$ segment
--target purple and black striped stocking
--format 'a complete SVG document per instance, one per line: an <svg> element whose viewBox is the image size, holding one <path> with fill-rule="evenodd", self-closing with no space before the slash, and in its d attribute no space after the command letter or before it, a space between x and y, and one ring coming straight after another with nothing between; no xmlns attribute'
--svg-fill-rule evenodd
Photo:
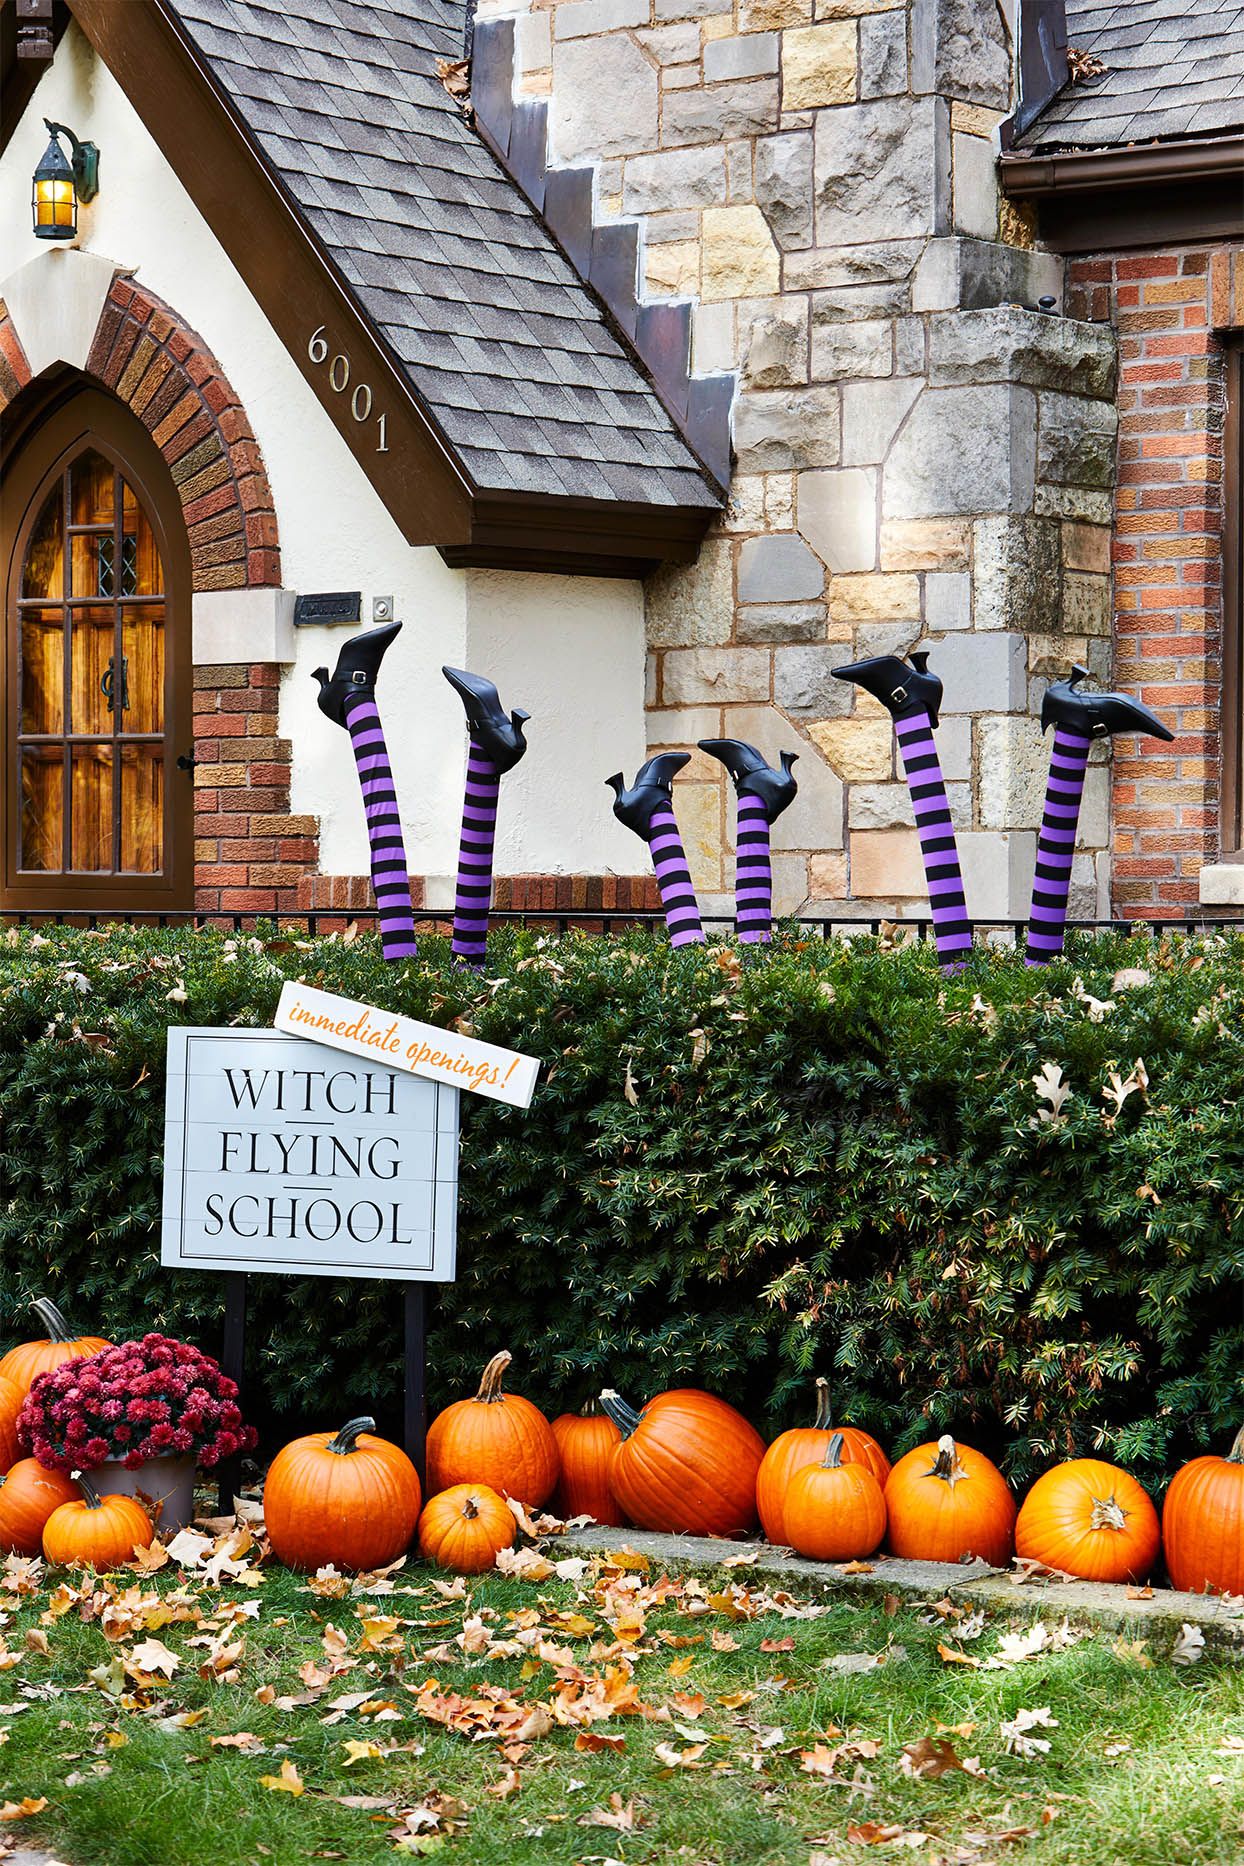
<svg viewBox="0 0 1244 1866"><path fill-rule="evenodd" d="M770 847L770 826L765 807L760 798L748 792L740 792L737 804L736 901L736 934L740 943L764 943L770 941L772 928L772 873Z"/></svg>
<svg viewBox="0 0 1244 1866"><path fill-rule="evenodd" d="M652 812L647 835L671 943L674 948L705 941L698 907L680 835L672 807L663 802Z"/></svg>
<svg viewBox="0 0 1244 1866"><path fill-rule="evenodd" d="M943 971L960 970L971 954L972 943L954 827L929 715L922 711L894 721L919 838L929 892L934 938Z"/></svg>
<svg viewBox="0 0 1244 1866"><path fill-rule="evenodd" d="M1049 964L1063 949L1078 820L1092 739L1059 724L1055 730L1042 822L1038 838L1025 963L1030 967Z"/></svg>
<svg viewBox="0 0 1244 1866"><path fill-rule="evenodd" d="M347 696L344 703L345 721L354 755L363 799L370 849L372 878L384 957L393 963L416 957L417 950L408 871L394 784L379 713L373 696Z"/></svg>
<svg viewBox="0 0 1244 1866"><path fill-rule="evenodd" d="M500 778L500 772L472 738L469 748L455 898L452 949L455 959L478 970L484 967L492 887L494 846Z"/></svg>

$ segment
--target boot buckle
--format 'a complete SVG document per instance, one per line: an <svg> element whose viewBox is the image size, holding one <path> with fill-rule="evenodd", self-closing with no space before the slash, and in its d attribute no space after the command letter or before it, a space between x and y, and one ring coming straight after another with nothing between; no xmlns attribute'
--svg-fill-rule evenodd
<svg viewBox="0 0 1244 1866"><path fill-rule="evenodd" d="M351 671L350 679L352 686L362 686L366 685L368 681L368 677L365 671L361 669L355 669Z"/></svg>
<svg viewBox="0 0 1244 1866"><path fill-rule="evenodd" d="M902 684L892 689L891 700L901 705L907 704L908 695L907 689Z"/></svg>

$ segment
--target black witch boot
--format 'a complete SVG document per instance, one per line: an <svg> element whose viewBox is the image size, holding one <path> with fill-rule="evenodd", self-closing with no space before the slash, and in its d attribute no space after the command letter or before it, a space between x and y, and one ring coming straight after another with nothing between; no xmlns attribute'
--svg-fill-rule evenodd
<svg viewBox="0 0 1244 1866"><path fill-rule="evenodd" d="M495 685L487 678L445 666L441 671L463 700L469 729L470 740L456 885L452 951L458 961L480 969L484 964L492 884L495 836L500 776L520 762L527 749L522 728L531 715L519 708L506 717Z"/></svg>
<svg viewBox="0 0 1244 1866"><path fill-rule="evenodd" d="M740 944L768 943L772 929L772 871L769 827L796 796L797 782L790 771L799 754L780 752L780 770L771 769L758 749L746 742L727 739L706 739L698 742L700 749L719 759L734 778L737 796L736 867L736 931Z"/></svg>
<svg viewBox="0 0 1244 1866"><path fill-rule="evenodd" d="M374 693L381 660L403 624L397 621L344 642L332 678L324 667L313 670L320 687L318 703L325 716L348 730L357 768L367 822L373 885L384 957L395 963L417 955L408 872L394 783Z"/></svg>
<svg viewBox="0 0 1244 1866"><path fill-rule="evenodd" d="M1067 680L1050 684L1043 697L1041 719L1043 733L1052 723L1055 729L1042 821L1038 841L1027 940L1027 964L1031 967L1049 964L1063 949L1078 823L1090 749L1094 740L1122 733L1141 733L1169 742L1175 736L1151 711L1129 696L1114 692L1081 692L1079 683L1090 676L1088 670L1076 664Z"/></svg>
<svg viewBox="0 0 1244 1866"><path fill-rule="evenodd" d="M971 952L971 938L954 827L934 739L943 691L942 681L927 669L928 653L915 650L907 663L894 656L879 657L832 670L835 677L859 685L885 705L893 717L924 862L935 942L942 967L948 972L961 969Z"/></svg>
<svg viewBox="0 0 1244 1866"><path fill-rule="evenodd" d="M633 788L626 790L622 772L606 780L615 793L614 815L649 844L672 947L704 942L698 907L672 805L672 779L689 761L690 753L678 752L655 755L640 768Z"/></svg>

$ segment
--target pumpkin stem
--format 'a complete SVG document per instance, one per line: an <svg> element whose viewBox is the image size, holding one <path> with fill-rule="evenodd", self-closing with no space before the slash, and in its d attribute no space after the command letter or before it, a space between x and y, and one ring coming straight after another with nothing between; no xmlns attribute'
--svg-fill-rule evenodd
<svg viewBox="0 0 1244 1866"><path fill-rule="evenodd" d="M1244 1426L1242 1426L1236 1437L1232 1447L1227 1456L1227 1461L1239 1464L1244 1464Z"/></svg>
<svg viewBox="0 0 1244 1866"><path fill-rule="evenodd" d="M462 1514L464 1519L471 1520L480 1516L478 1506L473 1496L468 1496L463 1503Z"/></svg>
<svg viewBox="0 0 1244 1866"><path fill-rule="evenodd" d="M628 1405L614 1389L603 1389L599 1396L601 1406L606 1414L618 1428L624 1437L628 1436L639 1426L641 1415Z"/></svg>
<svg viewBox="0 0 1244 1866"><path fill-rule="evenodd" d="M829 1430L831 1423L831 1410L828 1379L819 1376L816 1380L816 1413L814 1421L814 1430Z"/></svg>
<svg viewBox="0 0 1244 1866"><path fill-rule="evenodd" d="M1113 1496L1103 1499L1094 1497L1089 1527L1094 1530L1109 1528L1116 1531L1122 1531L1126 1525L1126 1514Z"/></svg>
<svg viewBox="0 0 1244 1866"><path fill-rule="evenodd" d="M967 1475L959 1457L953 1437L947 1434L937 1440L937 1458L928 1475L938 1477L949 1483L951 1487Z"/></svg>
<svg viewBox="0 0 1244 1866"><path fill-rule="evenodd" d="M348 1421L327 1445L327 1450L340 1455L347 1455L357 1450L357 1439L362 1432L375 1432L376 1423L373 1417L363 1415Z"/></svg>
<svg viewBox="0 0 1244 1866"><path fill-rule="evenodd" d="M77 1483L88 1509L94 1511L102 1509L102 1499L99 1492L85 1474L79 1471L70 1472L71 1479Z"/></svg>
<svg viewBox="0 0 1244 1866"><path fill-rule="evenodd" d="M842 1432L834 1432L831 1436L822 1463L822 1468L831 1469L841 1468L842 1462L841 1455L844 1441Z"/></svg>
<svg viewBox="0 0 1244 1866"><path fill-rule="evenodd" d="M33 1299L30 1305L40 1317L47 1329L49 1337L52 1341L62 1344L69 1344L74 1338L65 1319L55 1304L45 1296Z"/></svg>
<svg viewBox="0 0 1244 1866"><path fill-rule="evenodd" d="M505 1400L501 1386L503 1375L513 1359L509 1350L503 1350L491 1358L484 1368L475 1400L484 1403L494 1403Z"/></svg>

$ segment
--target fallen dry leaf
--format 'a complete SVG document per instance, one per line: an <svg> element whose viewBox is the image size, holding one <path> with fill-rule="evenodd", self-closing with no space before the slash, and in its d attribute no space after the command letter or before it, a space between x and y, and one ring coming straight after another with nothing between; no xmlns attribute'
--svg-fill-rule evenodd
<svg viewBox="0 0 1244 1866"><path fill-rule="evenodd" d="M281 1764L279 1775L264 1775L259 1778L261 1785L270 1790L285 1792L297 1797L305 1794L305 1786L294 1763L286 1759Z"/></svg>

